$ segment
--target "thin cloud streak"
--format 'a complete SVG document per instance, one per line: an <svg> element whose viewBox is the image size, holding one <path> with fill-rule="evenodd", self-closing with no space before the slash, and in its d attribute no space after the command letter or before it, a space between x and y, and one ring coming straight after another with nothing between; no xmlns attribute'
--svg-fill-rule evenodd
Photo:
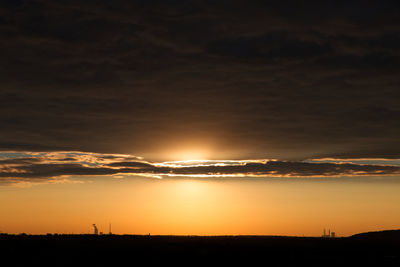
<svg viewBox="0 0 400 267"><path fill-rule="evenodd" d="M266 159L250 160L214 160L184 161L153 163L142 160L138 157L127 155L60 151L62 152L19 152L20 157L9 152L0 153L0 184L10 184L32 182L53 182L75 176L113 176L117 177L134 176L141 176L157 178L170 177L214 178L233 177L302 177L300 178L351 176L377 176L400 175L400 160L386 159L379 159L380 164L376 164L376 159L361 159L362 163L355 163L357 159L348 160L338 159L311 159L307 161L283 161ZM11 158L6 158L7 153L14 156ZM381 164L386 161L391 164Z"/></svg>

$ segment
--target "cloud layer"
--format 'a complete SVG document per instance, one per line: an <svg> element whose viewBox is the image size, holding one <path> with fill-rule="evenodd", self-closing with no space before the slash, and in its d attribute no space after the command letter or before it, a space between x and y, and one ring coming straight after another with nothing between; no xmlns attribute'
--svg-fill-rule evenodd
<svg viewBox="0 0 400 267"><path fill-rule="evenodd" d="M385 164L386 159L381 159L379 164L368 163L370 164L359 164L351 162L340 162L336 160L312 160L315 162L303 162L268 160L248 160L210 161L206 160L200 161L154 163L147 162L133 156L77 152L55 152L51 153L45 152L40 153L24 152L2 152L0 162L0 183L37 182L56 181L63 178L80 176L119 176L123 175L138 176L144 175L160 178L170 176L203 177L319 177L382 175L400 175L400 160L394 160L398 164L393 164L393 160Z"/></svg>
<svg viewBox="0 0 400 267"><path fill-rule="evenodd" d="M400 6L398 1L308 1L304 3L289 1L201 1L98 0L94 1L6 0L0 3L0 150L42 151L75 150L108 153L133 153L157 158L161 150L173 148L178 142L212 144L216 158L225 158L228 150L232 158L278 158L282 160L304 159L314 157L398 157L400 146L399 70L400 66ZM92 171L72 166L59 166L78 172ZM112 172L117 166L107 166L103 171Z"/></svg>

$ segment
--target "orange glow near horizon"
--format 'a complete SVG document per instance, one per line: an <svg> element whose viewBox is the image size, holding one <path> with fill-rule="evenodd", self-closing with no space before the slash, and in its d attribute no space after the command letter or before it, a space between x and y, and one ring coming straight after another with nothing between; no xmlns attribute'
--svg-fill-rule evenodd
<svg viewBox="0 0 400 267"><path fill-rule="evenodd" d="M113 232L118 234L209 235L296 235L319 236L324 228L329 228L342 236L368 231L399 228L400 220L400 194L400 183L392 182L360 182L296 180L291 181L267 180L234 180L166 179L160 180L145 178L101 179L83 184L48 184L36 185L29 188L0 187L0 215L0 232L43 234L48 232L55 233L91 233L91 224L96 223L101 231L108 232L108 223L112 224Z"/></svg>

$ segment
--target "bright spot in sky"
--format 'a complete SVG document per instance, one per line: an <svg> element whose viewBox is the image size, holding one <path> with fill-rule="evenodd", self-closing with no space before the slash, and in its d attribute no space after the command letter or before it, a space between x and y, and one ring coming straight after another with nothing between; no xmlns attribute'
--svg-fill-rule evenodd
<svg viewBox="0 0 400 267"><path fill-rule="evenodd" d="M180 151L173 153L176 160L186 161L195 160L204 160L207 158L208 154L206 151L202 150L191 150L189 151Z"/></svg>
<svg viewBox="0 0 400 267"><path fill-rule="evenodd" d="M191 180L187 180L179 183L178 190L182 193L186 194L190 196L195 196L202 193L203 190L204 192L204 184L203 186L200 182Z"/></svg>

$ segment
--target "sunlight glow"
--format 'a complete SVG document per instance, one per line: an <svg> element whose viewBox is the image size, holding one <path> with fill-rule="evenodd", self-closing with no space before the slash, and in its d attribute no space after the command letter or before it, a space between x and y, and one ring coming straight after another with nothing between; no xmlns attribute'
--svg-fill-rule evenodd
<svg viewBox="0 0 400 267"><path fill-rule="evenodd" d="M244 165L248 163L266 163L269 161L277 161L273 159L265 159L243 160L208 160L198 159L196 160L186 160L170 161L159 163L153 163L153 165L161 167L190 167L211 166L237 166Z"/></svg>
<svg viewBox="0 0 400 267"><path fill-rule="evenodd" d="M181 151L174 153L173 153L175 158L178 160L185 161L198 160L196 159L204 160L206 159L209 153L205 152L207 151L197 150L192 150L190 151Z"/></svg>

